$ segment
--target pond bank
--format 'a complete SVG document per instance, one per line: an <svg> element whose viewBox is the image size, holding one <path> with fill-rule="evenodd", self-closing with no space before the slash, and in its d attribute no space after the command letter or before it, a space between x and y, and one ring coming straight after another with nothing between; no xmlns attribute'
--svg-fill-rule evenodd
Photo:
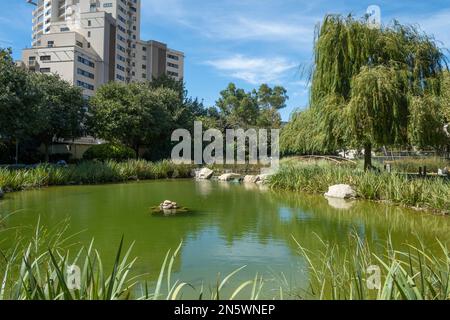
<svg viewBox="0 0 450 320"><path fill-rule="evenodd" d="M14 170L4 169L0 169L0 187L5 192L11 192L45 187L50 186L74 185L97 184L113 183L130 181L147 180L174 178L186 178L191 177L192 166L184 165L178 165L166 160L154 163L142 160L132 160L125 162L118 162L110 161L102 162L90 161L84 162L78 165L71 165L66 167L44 164L38 166L34 168Z"/></svg>
<svg viewBox="0 0 450 320"><path fill-rule="evenodd" d="M443 179L413 179L401 174L358 170L357 168L350 166L334 166L327 164L296 163L298 164L288 164L282 165L280 169L270 180L269 184L272 189L284 189L294 191L300 191L317 194L318 193L323 194L327 191L329 186L340 184L347 184L353 187L357 194L357 198L367 200L386 202L411 208L430 211L434 213L446 215L450 215L450 181Z"/></svg>

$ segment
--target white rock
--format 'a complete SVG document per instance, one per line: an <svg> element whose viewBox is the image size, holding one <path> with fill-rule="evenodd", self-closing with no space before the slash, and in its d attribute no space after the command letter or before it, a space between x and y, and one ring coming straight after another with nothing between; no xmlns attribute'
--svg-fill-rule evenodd
<svg viewBox="0 0 450 320"><path fill-rule="evenodd" d="M356 198L356 191L349 185L343 184L338 185L330 186L328 192L324 194L327 197L343 199L349 199Z"/></svg>
<svg viewBox="0 0 450 320"><path fill-rule="evenodd" d="M449 171L448 168L443 168L445 169L438 169L438 175L441 176L445 176L449 175Z"/></svg>
<svg viewBox="0 0 450 320"><path fill-rule="evenodd" d="M259 176L251 175L246 175L244 178L243 182L246 183L257 183L259 180Z"/></svg>
<svg viewBox="0 0 450 320"><path fill-rule="evenodd" d="M196 178L202 180L207 180L211 178L213 176L214 172L214 171L208 168L203 168L196 173Z"/></svg>
<svg viewBox="0 0 450 320"><path fill-rule="evenodd" d="M231 181L236 179L240 179L241 177L241 175L234 173L227 173L220 176L219 176L218 180L221 181Z"/></svg>
<svg viewBox="0 0 450 320"><path fill-rule="evenodd" d="M272 175L273 174L262 174L257 176L258 178L256 183L261 184L267 184L269 180Z"/></svg>

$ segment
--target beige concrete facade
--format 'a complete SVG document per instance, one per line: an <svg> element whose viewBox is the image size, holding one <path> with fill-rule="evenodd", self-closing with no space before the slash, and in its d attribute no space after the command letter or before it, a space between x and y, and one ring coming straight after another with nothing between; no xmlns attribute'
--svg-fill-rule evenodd
<svg viewBox="0 0 450 320"><path fill-rule="evenodd" d="M151 40L149 41L138 41L136 49L136 57L132 76L134 81L142 81L151 80L153 76L156 78L164 74L171 76L178 80L184 79L184 55L182 52L173 50L167 47L167 45L157 41Z"/></svg>
<svg viewBox="0 0 450 320"><path fill-rule="evenodd" d="M85 96L92 96L97 88L103 84L112 81L125 82L150 80L163 74L179 79L184 78L184 53L169 49L166 44L155 41L140 41L140 22L141 0L37 0L33 15L32 47L23 51L22 64L31 70L38 72L58 74L64 79L77 86L82 87Z"/></svg>

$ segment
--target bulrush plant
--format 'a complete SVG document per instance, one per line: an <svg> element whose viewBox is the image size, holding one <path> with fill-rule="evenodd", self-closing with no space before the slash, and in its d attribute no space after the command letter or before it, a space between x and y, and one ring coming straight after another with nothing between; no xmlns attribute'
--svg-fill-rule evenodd
<svg viewBox="0 0 450 320"><path fill-rule="evenodd" d="M175 164L166 160L154 163L143 160L130 160L125 162L105 161L107 162L87 161L83 162L77 165L72 165L65 167L44 164L40 165L35 168L12 170L5 168L0 168L0 187L5 191L9 192L55 185L84 184L95 184L119 182L124 182L130 180L163 179L168 178L185 178L190 177L192 166L180 164Z"/></svg>
<svg viewBox="0 0 450 320"><path fill-rule="evenodd" d="M365 171L356 166L316 163L296 163L288 162L281 165L280 169L269 181L269 185L275 189L282 189L312 193L325 193L329 186L339 184L348 184L355 188L359 199L390 202L394 204L428 210L443 214L450 214L450 180L443 178L416 178L400 173Z"/></svg>
<svg viewBox="0 0 450 320"><path fill-rule="evenodd" d="M1 252L0 277L0 300L180 300L193 297L200 300L229 300L238 299L257 300L262 297L277 299L346 300L450 300L450 254L446 245L436 240L435 246L439 247L441 251L431 251L418 239L418 245L404 244L400 250L395 248L389 239L385 244L369 244L355 232L350 232L348 244L343 245L333 244L317 238L323 249L311 251L304 247L293 238L293 242L297 247L299 255L305 263L300 272L306 275L307 282L298 288L289 284L286 279L280 280L279 289L266 289L264 279L258 275L247 281L231 281L245 266L237 269L217 281L213 286L201 285L198 289L187 282L174 280L173 267L182 247L182 242L174 252L168 251L162 264L157 280L149 285L144 275L133 276L132 271L137 258L131 258L132 245L125 251L123 236L120 242L112 267L103 265L101 253L94 249L93 241L86 248L68 244L72 237L64 237L68 224L64 221L62 231L49 232L38 224L30 241L26 242L19 241L9 250ZM78 272L79 278L73 280L71 271L74 265L79 266ZM378 269L380 273L371 273Z"/></svg>
<svg viewBox="0 0 450 320"><path fill-rule="evenodd" d="M3 258L5 262L0 270L2 278L2 284L0 288L0 300L103 300L126 299L130 297L131 291L136 284L136 278L128 276L130 271L136 259L129 259L132 246L121 256L123 248L123 238L120 242L115 260L111 272L104 267L99 252L93 248L93 242L87 247L80 248L72 259L66 244L68 238L64 239L61 232L50 240L46 230L38 226L32 240L22 248L20 243L7 252L3 253ZM79 266L80 279L73 280L69 271L75 264Z"/></svg>
<svg viewBox="0 0 450 320"><path fill-rule="evenodd" d="M124 252L124 237L120 241L112 268L106 267L103 263L100 252L94 249L93 241L86 247L77 248L73 245L67 245L71 237L63 238L68 226L65 221L66 227L55 233L49 232L38 224L32 238L27 244L22 246L22 241L17 241L14 247L1 253L0 276L0 300L126 300L130 299L139 300L175 300L182 299L187 291L199 299L213 300L243 298L258 300L262 291L264 282L258 274L253 280L239 282L234 288L230 280L246 266L239 268L222 278L218 278L217 284L206 290L204 284L199 288L194 288L191 284L177 280L173 282L173 266L182 246L182 242L172 254L169 249L162 264L157 282L150 286L144 279L145 275L132 276L131 272L137 258L131 258L132 245ZM76 279L71 275L80 275ZM71 272L76 269L76 273Z"/></svg>
<svg viewBox="0 0 450 320"><path fill-rule="evenodd" d="M300 254L306 260L306 268L302 271L307 273L309 280L308 286L296 293L296 298L307 299L334 300L450 300L450 252L445 244L435 240L441 251L434 255L418 238L419 245L404 244L403 250L396 250L390 241L376 249L371 247L361 238L356 233L352 233L350 246L341 247L324 241L321 239L317 240L323 245L323 249L316 252L311 252L295 240ZM375 269L379 269L379 275L372 273Z"/></svg>

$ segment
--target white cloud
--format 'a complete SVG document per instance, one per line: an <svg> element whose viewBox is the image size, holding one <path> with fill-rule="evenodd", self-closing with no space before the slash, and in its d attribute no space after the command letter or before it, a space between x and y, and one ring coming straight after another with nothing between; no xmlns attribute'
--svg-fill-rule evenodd
<svg viewBox="0 0 450 320"><path fill-rule="evenodd" d="M229 17L215 20L211 25L204 29L204 34L208 36L225 40L249 40L272 41L283 41L287 45L291 45L294 43L303 43L308 42L312 43L314 32L314 23L307 25L299 24L292 21L274 21L262 19L255 19L242 16L237 17Z"/></svg>
<svg viewBox="0 0 450 320"><path fill-rule="evenodd" d="M282 42L284 46L312 45L315 25L321 19L317 17L302 15L278 15L276 19L272 13L269 17L265 11L261 12L261 6L254 7L251 12L240 7L241 3L230 6L220 3L213 2L195 6L195 10L187 8L194 5L195 1L185 2L178 0L152 0L142 6L144 20L147 19L157 21L162 24L175 24L190 29L194 34L218 41L238 41L242 40L266 42Z"/></svg>
<svg viewBox="0 0 450 320"><path fill-rule="evenodd" d="M231 56L233 57L207 61L206 63L223 73L224 75L245 81L251 84L272 83L276 83L286 76L286 73L297 66L293 63L282 57L268 58L253 58L240 55Z"/></svg>

